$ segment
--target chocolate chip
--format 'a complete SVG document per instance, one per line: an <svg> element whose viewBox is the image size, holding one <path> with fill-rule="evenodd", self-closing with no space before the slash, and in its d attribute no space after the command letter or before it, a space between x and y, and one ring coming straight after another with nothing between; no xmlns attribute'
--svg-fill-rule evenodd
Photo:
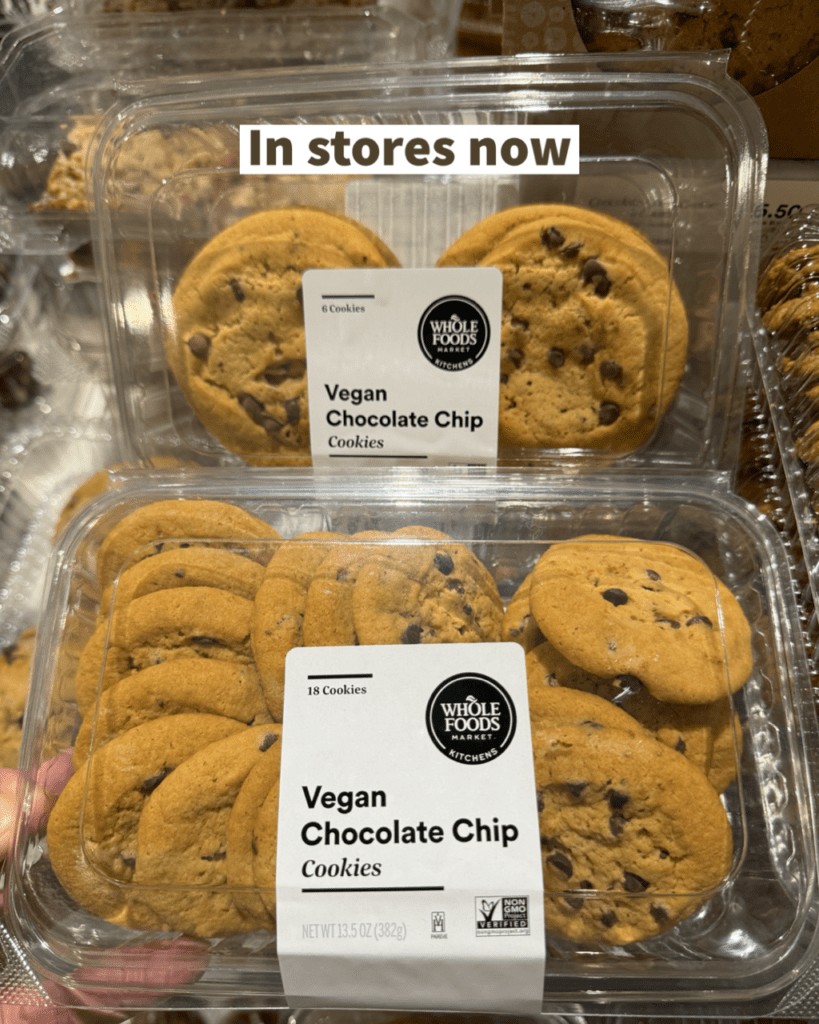
<svg viewBox="0 0 819 1024"><path fill-rule="evenodd" d="M218 646L220 642L215 638L203 635L190 637L191 643L200 646L204 646L209 647Z"/></svg>
<svg viewBox="0 0 819 1024"><path fill-rule="evenodd" d="M221 861L226 859L226 851L221 850L210 854L205 854L200 857L201 860L208 862L214 862Z"/></svg>
<svg viewBox="0 0 819 1024"><path fill-rule="evenodd" d="M153 546L155 553L161 553L165 547L164 542L155 542Z"/></svg>
<svg viewBox="0 0 819 1024"><path fill-rule="evenodd" d="M609 928L613 926L618 920L614 911L606 911L601 915L600 920L604 927Z"/></svg>
<svg viewBox="0 0 819 1024"><path fill-rule="evenodd" d="M589 366L595 359L596 349L584 343L579 346L579 358L581 366Z"/></svg>
<svg viewBox="0 0 819 1024"><path fill-rule="evenodd" d="M186 573L184 569L179 569L174 572L175 578L182 579L186 578Z"/></svg>
<svg viewBox="0 0 819 1024"><path fill-rule="evenodd" d="M658 581L662 578L659 573L652 569L646 569L645 571L647 576L654 581Z"/></svg>
<svg viewBox="0 0 819 1024"><path fill-rule="evenodd" d="M511 317L511 326L515 328L520 330L527 331L530 325L528 321L522 318L516 317Z"/></svg>
<svg viewBox="0 0 819 1024"><path fill-rule="evenodd" d="M613 836L620 837L623 833L627 820L622 814L617 813L610 815L609 822L609 827Z"/></svg>
<svg viewBox="0 0 819 1024"><path fill-rule="evenodd" d="M166 766L157 773L144 781L139 787L139 792L146 796L150 795L172 771L171 767Z"/></svg>
<svg viewBox="0 0 819 1024"><path fill-rule="evenodd" d="M0 654L8 665L12 664L15 659L15 655L17 650L17 643L13 643L5 647L0 652Z"/></svg>
<svg viewBox="0 0 819 1024"><path fill-rule="evenodd" d="M581 782L577 781L575 782L567 782L566 785L573 797L578 798L582 795L588 784L587 782Z"/></svg>
<svg viewBox="0 0 819 1024"><path fill-rule="evenodd" d="M462 581L456 578L447 579L446 589L454 591L461 596L466 592Z"/></svg>
<svg viewBox="0 0 819 1024"><path fill-rule="evenodd" d="M555 226L551 226L540 231L540 238L543 245L550 249L557 249L565 243L565 237L561 231Z"/></svg>
<svg viewBox="0 0 819 1024"><path fill-rule="evenodd" d="M188 338L187 345L192 354L197 358L202 360L206 359L209 353L211 342L210 338L202 333L195 333Z"/></svg>
<svg viewBox="0 0 819 1024"><path fill-rule="evenodd" d="M609 292L611 285L604 266L597 259L589 259L584 264L581 270L581 276L584 283L593 285L595 294L601 297L605 297Z"/></svg>
<svg viewBox="0 0 819 1024"><path fill-rule="evenodd" d="M447 552L437 552L433 559L433 563L436 569L444 575L448 575L451 574L454 568L454 563L452 558Z"/></svg>
<svg viewBox="0 0 819 1024"><path fill-rule="evenodd" d="M300 378L304 376L306 372L306 364L303 360L291 359L267 367L262 375L265 382L273 386L279 386L287 381Z"/></svg>
<svg viewBox="0 0 819 1024"><path fill-rule="evenodd" d="M622 589L616 588L609 588L602 592L602 597L608 602L615 606L621 606L627 603L629 599L627 594Z"/></svg>
<svg viewBox="0 0 819 1024"><path fill-rule="evenodd" d="M278 740L278 738L276 734L272 732L265 734L258 748L260 752L264 752L271 748Z"/></svg>
<svg viewBox="0 0 819 1024"><path fill-rule="evenodd" d="M651 903L650 910L651 915L658 924L665 924L669 918L668 911L663 906Z"/></svg>
<svg viewBox="0 0 819 1024"><path fill-rule="evenodd" d="M600 376L602 381L610 381L621 385L623 381L623 369L620 364L613 360L605 360L600 363L599 370Z"/></svg>
<svg viewBox="0 0 819 1024"><path fill-rule="evenodd" d="M686 750L686 743L683 737L681 735L677 741L674 748L678 753L684 754Z"/></svg>
<svg viewBox="0 0 819 1024"><path fill-rule="evenodd" d="M241 393L238 395L239 403L246 413L256 422L265 414L265 407L260 401L253 396L247 393Z"/></svg>
<svg viewBox="0 0 819 1024"><path fill-rule="evenodd" d="M277 437L285 425L284 422L272 416L267 415L262 417L258 421L259 425L270 435L273 437Z"/></svg>
<svg viewBox="0 0 819 1024"><path fill-rule="evenodd" d="M228 283L237 302L243 302L245 299L245 294L239 282L235 279L231 278Z"/></svg>
<svg viewBox="0 0 819 1024"><path fill-rule="evenodd" d="M422 632L422 627L418 624L413 623L406 628L400 639L401 643L408 644L416 644L421 642Z"/></svg>
<svg viewBox="0 0 819 1024"><path fill-rule="evenodd" d="M579 241L575 241L567 244L560 251L563 256L570 259L576 258L582 249L583 243Z"/></svg>
<svg viewBox="0 0 819 1024"><path fill-rule="evenodd" d="M520 349L514 348L510 348L505 351L504 355L507 360L512 363L513 366L520 367L523 361L524 354Z"/></svg>
<svg viewBox="0 0 819 1024"><path fill-rule="evenodd" d="M658 848L658 855L660 859L667 859L670 855L668 851L664 848Z"/></svg>
<svg viewBox="0 0 819 1024"><path fill-rule="evenodd" d="M610 789L606 794L609 805L613 810L620 810L629 802L630 798L627 794L622 793L616 790Z"/></svg>
<svg viewBox="0 0 819 1024"><path fill-rule="evenodd" d="M605 426L612 425L619 417L621 411L619 405L613 402L607 401L601 403L598 413L598 420L599 424Z"/></svg>
<svg viewBox="0 0 819 1024"><path fill-rule="evenodd" d="M463 612L468 616L472 616L474 613L473 607L470 604L466 603L463 606Z"/></svg>
<svg viewBox="0 0 819 1024"><path fill-rule="evenodd" d="M573 871L573 865L569 857L561 851L556 851L545 858L548 863L567 878L571 878Z"/></svg>
<svg viewBox="0 0 819 1024"><path fill-rule="evenodd" d="M293 424L299 422L301 415L301 404L299 399L293 398L294 399L289 399L284 402L284 408L288 423Z"/></svg>
<svg viewBox="0 0 819 1024"><path fill-rule="evenodd" d="M581 910L585 902L582 896L567 896L563 897L565 901L572 909ZM579 883L579 889L592 890L594 887L591 882L584 880Z"/></svg>
<svg viewBox="0 0 819 1024"><path fill-rule="evenodd" d="M644 891L648 888L650 883L639 875L628 871L624 871L624 879L623 884L626 891L634 893Z"/></svg>
<svg viewBox="0 0 819 1024"><path fill-rule="evenodd" d="M707 616L701 615L697 615L686 621L686 626L690 626L698 624L703 624L710 628L714 628L711 620Z"/></svg>
<svg viewBox="0 0 819 1024"><path fill-rule="evenodd" d="M679 621L668 618L662 617L657 617L654 621L658 624L664 624L670 626L674 631L682 627Z"/></svg>
<svg viewBox="0 0 819 1024"><path fill-rule="evenodd" d="M565 362L565 351L557 347L551 347L548 353L548 360L551 366L558 368L562 367Z"/></svg>

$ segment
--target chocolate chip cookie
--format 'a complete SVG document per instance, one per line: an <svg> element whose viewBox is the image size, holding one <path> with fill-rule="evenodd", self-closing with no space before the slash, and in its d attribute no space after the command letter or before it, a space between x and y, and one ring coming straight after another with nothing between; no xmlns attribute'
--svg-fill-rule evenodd
<svg viewBox="0 0 819 1024"><path fill-rule="evenodd" d="M101 543L97 557L97 574L103 588L109 586L121 569L128 565L172 547L185 546L198 539L211 543L222 541L234 549L237 540L246 541L253 554L266 564L271 550L254 543L279 540L279 533L263 520L238 506L225 502L202 499L168 499L149 503L135 509L114 525Z"/></svg>
<svg viewBox="0 0 819 1024"><path fill-rule="evenodd" d="M224 446L250 463L267 464L308 460L309 448L304 321L301 287L302 275L308 269L389 267L397 265L394 255L370 232L349 219L315 209L291 208L254 214L223 231L204 246L187 267L174 292L175 321L166 337L166 357L177 381L203 426Z"/></svg>
<svg viewBox="0 0 819 1024"><path fill-rule="evenodd" d="M498 267L503 275L503 310L499 444L518 448L605 449L614 452L631 452L647 442L677 392L686 362L688 329L684 306L664 258L637 232L627 224L573 206L545 205L504 210L473 227L440 258L439 266L472 264Z"/></svg>
<svg viewBox="0 0 819 1024"><path fill-rule="evenodd" d="M91 710L84 716L75 741L73 758L75 766L81 765L88 755L92 740L95 749L117 736L145 721L172 715L196 712L224 716L248 725L262 723L269 719L254 666L202 658L167 661L133 673L121 679L100 695L96 711Z"/></svg>
<svg viewBox="0 0 819 1024"><path fill-rule="evenodd" d="M535 774L544 870L546 928L553 933L581 943L622 945L642 941L665 932L704 903L727 876L733 860L731 827L718 795L702 773L685 758L652 737L613 729L578 725L557 725L537 731L535 739Z"/></svg>
<svg viewBox="0 0 819 1024"><path fill-rule="evenodd" d="M72 775L50 814L47 829L48 848L52 867L62 885L74 899L90 913L121 923L127 922L126 889L120 884L132 880L137 860L136 837L138 825L146 800L186 759L202 746L247 729L240 722L219 716L189 714L170 716L138 725L98 749L83 768Z"/></svg>
<svg viewBox="0 0 819 1024"><path fill-rule="evenodd" d="M531 609L543 633L570 662L600 677L635 676L656 699L683 704L712 703L741 688L752 673L753 659L750 624L733 593L698 557L672 544L591 535L553 544L539 560L533 572L530 594Z"/></svg>
<svg viewBox="0 0 819 1024"><path fill-rule="evenodd" d="M360 568L353 590L353 621L356 634L361 644L399 644L498 641L500 637L503 609L496 583L488 570L470 549L438 531L414 526L392 534L402 542L380 545L371 560Z"/></svg>
<svg viewBox="0 0 819 1024"><path fill-rule="evenodd" d="M160 918L167 929L203 937L251 931L257 927L255 920L248 920L233 900L226 874L228 820L235 801L252 768L280 741L280 730L275 724L250 727L207 746L190 756L148 799L140 816L136 840L137 856L128 919L138 923L147 908L149 919Z"/></svg>

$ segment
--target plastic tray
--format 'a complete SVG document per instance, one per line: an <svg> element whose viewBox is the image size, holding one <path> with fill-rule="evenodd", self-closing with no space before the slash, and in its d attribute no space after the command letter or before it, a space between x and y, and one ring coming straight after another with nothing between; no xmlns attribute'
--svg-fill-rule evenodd
<svg viewBox="0 0 819 1024"><path fill-rule="evenodd" d="M118 108L101 141L95 168L97 218L95 244L105 278L113 372L128 433L138 453L183 449L205 465L236 464L238 458L202 429L166 364L163 345L171 326L172 292L188 259L225 225L268 206L311 205L348 214L385 239L404 267L429 267L459 235L489 213L522 203L568 203L612 214L642 231L654 244L680 290L689 320L688 360L678 394L647 443L613 458L630 468L663 465L730 470L734 466L741 404L738 365L747 343L752 299L745 286L759 236L752 214L764 167L760 116L746 95L726 78L713 81L676 70L673 62L660 70L618 56L602 65L587 57L553 59L522 56L510 61L466 61L384 71L311 69L293 98L289 78L274 72L174 96L146 98ZM261 176L269 191L256 196L234 185L229 167L236 159L238 127L247 123L449 125L529 124L552 120L581 126L581 175L457 177L331 177L307 181L297 176ZM212 136L213 164L180 175L169 172L163 185L147 198L122 169L126 152L144 133L160 130ZM612 462L612 451L503 446L499 454L503 462Z"/></svg>
<svg viewBox="0 0 819 1024"><path fill-rule="evenodd" d="M543 1008L548 1013L626 1013L762 1015L782 1002L796 974L815 959L816 842L811 778L816 757L816 723L804 649L786 555L772 525L750 505L715 492L712 485L656 479L643 486L612 476L595 476L578 483L541 476L386 473L345 481L298 471L221 472L129 480L85 509L64 536L63 551L50 562L48 599L41 624L22 759L26 769L70 747L79 720L71 683L78 650L95 625L100 593L93 566L100 541L126 512L153 499L196 496L232 501L264 518L286 536L317 528L349 532L422 523L443 530L470 547L490 567L506 602L548 542L592 532L671 541L696 552L729 584L753 626L754 675L734 698L743 732L740 780L723 795L734 829L733 866L727 878L694 915L664 935L647 942L614 947L549 938ZM111 1000L116 983L106 972L114 951L137 958L144 942L168 942L168 934L128 931L90 916L71 903L53 881L41 832L20 840L10 869L9 922L41 977L67 979L82 964L103 998ZM282 1006L284 998L275 965L275 936L260 932L205 942L207 966L197 981L174 987L173 996L213 1005Z"/></svg>

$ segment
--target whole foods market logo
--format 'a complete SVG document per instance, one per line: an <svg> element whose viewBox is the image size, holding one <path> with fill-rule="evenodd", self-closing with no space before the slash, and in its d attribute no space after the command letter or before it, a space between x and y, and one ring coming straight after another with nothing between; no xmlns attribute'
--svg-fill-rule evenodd
<svg viewBox="0 0 819 1024"><path fill-rule="evenodd" d="M495 679L479 673L465 672L450 677L440 684L430 697L426 712L427 730L434 744L451 760L470 765L485 763L499 757L508 747L515 733L517 717L514 705L508 693Z"/></svg>
<svg viewBox="0 0 819 1024"><path fill-rule="evenodd" d="M424 355L434 366L446 371L457 371L467 369L479 361L486 351L490 338L489 321L483 309L471 299L461 296L449 296L437 300L425 310L420 320L418 330L418 341Z"/></svg>

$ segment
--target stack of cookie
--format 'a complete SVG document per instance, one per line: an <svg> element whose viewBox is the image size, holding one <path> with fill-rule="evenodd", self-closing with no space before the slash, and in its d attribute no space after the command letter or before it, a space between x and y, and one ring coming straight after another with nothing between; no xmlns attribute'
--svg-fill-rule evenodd
<svg viewBox="0 0 819 1024"><path fill-rule="evenodd" d="M175 322L165 336L165 356L176 380L203 426L226 448L252 463L269 463L282 459L309 462L309 423L307 409L306 357L301 282L306 269L395 267L399 262L385 244L366 228L341 215L309 208L284 208L247 216L218 234L190 261L174 292Z"/></svg>
<svg viewBox="0 0 819 1024"><path fill-rule="evenodd" d="M438 266L497 266L503 274L503 305L499 437L501 448L572 448L630 452L647 443L675 396L685 367L688 342L687 316L666 260L636 228L610 216L563 204L534 204L502 210L471 227L439 258Z"/></svg>
<svg viewBox="0 0 819 1024"><path fill-rule="evenodd" d="M717 793L735 778L740 729L729 699L751 672L750 629L733 595L698 559L674 545L589 537L550 546L504 610L492 571L466 546L435 529L419 526L349 535L320 530L284 540L267 523L238 507L220 502L173 500L144 505L124 517L100 544L96 565L102 592L99 624L79 657L75 698L83 716L74 751L75 771L48 821L50 863L67 891L86 911L123 925L206 937L275 927L275 877L280 745L286 653L298 646L516 641L526 648L549 930L578 942L630 943L657 935L694 911L729 871L732 859L731 829Z"/></svg>
<svg viewBox="0 0 819 1024"><path fill-rule="evenodd" d="M735 780L741 744L740 724L729 697L746 683L753 666L750 626L733 594L700 560L677 546L591 535L553 545L539 560L506 608L503 636L525 647L547 894L547 928L576 941L626 943L651 938L694 911L727 874L732 862L731 828L718 794Z"/></svg>
<svg viewBox="0 0 819 1024"><path fill-rule="evenodd" d="M819 240L813 239L789 246L767 264L760 276L757 298L764 324L772 336L778 359L778 368L794 433L797 453L807 468L809 485L815 490L815 471L819 463Z"/></svg>

